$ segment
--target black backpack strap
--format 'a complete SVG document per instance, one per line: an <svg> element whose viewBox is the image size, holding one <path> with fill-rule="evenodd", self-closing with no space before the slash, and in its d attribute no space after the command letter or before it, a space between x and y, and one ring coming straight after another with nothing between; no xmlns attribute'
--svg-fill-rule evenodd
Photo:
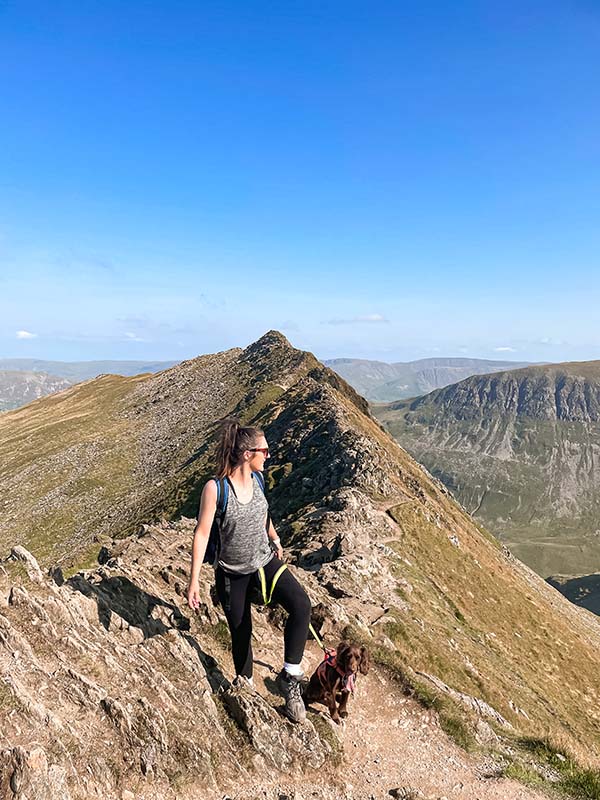
<svg viewBox="0 0 600 800"><path fill-rule="evenodd" d="M223 477L214 479L217 485L217 513L219 517L219 521L221 522L225 514L227 506L229 486L227 479Z"/></svg>

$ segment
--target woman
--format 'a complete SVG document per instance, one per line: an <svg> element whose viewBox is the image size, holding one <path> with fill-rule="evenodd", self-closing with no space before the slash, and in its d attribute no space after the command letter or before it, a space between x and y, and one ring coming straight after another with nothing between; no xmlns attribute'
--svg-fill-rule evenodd
<svg viewBox="0 0 600 800"><path fill-rule="evenodd" d="M234 684L253 687L253 658L251 642L252 627L250 593L258 584L260 568L264 568L267 585L271 586L272 578L282 565L283 552L280 540L268 515L268 505L254 472L262 472L270 451L263 431L252 427L241 427L237 421L229 419L223 423L217 453L217 478L226 478L229 484L227 504L221 526L220 546L215 567L216 590L230 629L233 659L236 673ZM307 594L287 568L279 577L274 588L272 602L281 604L289 614L284 633L284 663L276 683L285 698L287 715L294 723L306 720L305 707L301 697L302 659L308 632L311 606ZM199 607L199 573L217 506L217 483L210 479L203 488L193 542L190 582L188 588L188 605L195 610Z"/></svg>

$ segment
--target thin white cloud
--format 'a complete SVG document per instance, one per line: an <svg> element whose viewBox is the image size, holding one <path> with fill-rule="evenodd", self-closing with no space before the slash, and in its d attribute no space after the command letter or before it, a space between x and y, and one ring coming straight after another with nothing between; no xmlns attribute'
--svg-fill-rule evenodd
<svg viewBox="0 0 600 800"><path fill-rule="evenodd" d="M380 314L375 313L373 314L360 315L349 319L342 319L336 318L328 320L323 324L336 325L346 325L368 323L390 323L387 319Z"/></svg>
<svg viewBox="0 0 600 800"><path fill-rule="evenodd" d="M44 337L50 340L69 342L98 343L118 343L135 341L150 343L151 339L143 338L130 331L121 333L107 334L78 332L54 331Z"/></svg>
<svg viewBox="0 0 600 800"><path fill-rule="evenodd" d="M515 348L508 346L498 346L500 347L495 347L494 350L496 352L517 352Z"/></svg>
<svg viewBox="0 0 600 800"><path fill-rule="evenodd" d="M544 337L539 340L539 344L554 346L558 346L567 345L568 342L558 339L548 337Z"/></svg>
<svg viewBox="0 0 600 800"><path fill-rule="evenodd" d="M24 340L37 338L37 334L24 330L19 330L17 331L16 332L16 338Z"/></svg>

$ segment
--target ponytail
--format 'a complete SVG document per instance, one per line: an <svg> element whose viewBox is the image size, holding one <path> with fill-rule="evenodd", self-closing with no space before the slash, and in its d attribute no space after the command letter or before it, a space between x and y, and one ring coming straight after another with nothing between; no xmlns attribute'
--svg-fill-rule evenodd
<svg viewBox="0 0 600 800"><path fill-rule="evenodd" d="M216 454L217 478L227 477L241 461L243 452L252 448L259 437L264 435L263 430L253 427L242 427L237 419L227 418L221 424L220 434Z"/></svg>

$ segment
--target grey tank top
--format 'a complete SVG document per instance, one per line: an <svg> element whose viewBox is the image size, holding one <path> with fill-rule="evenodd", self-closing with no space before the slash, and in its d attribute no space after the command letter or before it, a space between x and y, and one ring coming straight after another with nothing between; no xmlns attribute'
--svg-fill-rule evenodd
<svg viewBox="0 0 600 800"><path fill-rule="evenodd" d="M251 573L266 565L274 557L266 530L268 505L257 479L253 477L253 493L249 503L241 503L236 496L231 483L229 485L228 499L223 523L221 527L221 544L217 565L228 571L243 574Z"/></svg>

